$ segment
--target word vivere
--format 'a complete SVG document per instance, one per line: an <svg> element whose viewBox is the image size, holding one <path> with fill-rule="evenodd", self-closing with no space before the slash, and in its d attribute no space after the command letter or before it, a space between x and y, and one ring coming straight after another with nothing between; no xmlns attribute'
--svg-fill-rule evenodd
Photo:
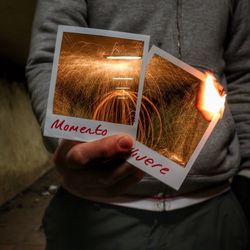
<svg viewBox="0 0 250 250"><path fill-rule="evenodd" d="M138 148L134 148L131 153L131 157L135 159L136 161L141 162L144 166L156 169L159 169L160 174L165 175L170 169L166 167L165 167L161 164L157 163L157 160L152 158L147 155L142 155L142 154Z"/></svg>

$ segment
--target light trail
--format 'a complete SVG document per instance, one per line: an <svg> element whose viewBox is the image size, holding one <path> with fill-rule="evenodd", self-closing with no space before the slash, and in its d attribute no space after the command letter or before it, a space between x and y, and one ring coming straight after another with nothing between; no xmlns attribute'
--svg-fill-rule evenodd
<svg viewBox="0 0 250 250"><path fill-rule="evenodd" d="M120 124L133 125L137 103L137 95L142 61L140 56L132 57L123 55L128 55L125 46L120 46L116 42L112 51L107 51L102 43L98 44L94 44L85 42L72 42L72 39L66 40L73 43L72 47L67 47L61 52L59 61L54 103L54 113L67 116L111 122ZM184 166L189 159L205 131L209 123L205 121L195 106L197 90L200 82L194 77L178 67L173 65L160 57L154 56L151 61L146 71L142 101L139 117L137 139L141 142L163 155ZM143 47L139 44L134 46L138 49L137 55L141 55Z"/></svg>
<svg viewBox="0 0 250 250"><path fill-rule="evenodd" d="M95 110L93 114L92 119L106 121L116 123L123 123L132 125L134 120L134 112L136 108L137 97L137 93L132 91L116 90L106 94L104 97L97 101L97 103L94 109ZM162 133L163 128L160 114L156 107L147 97L143 96L138 128L138 138L153 149L156 148L161 139ZM152 113L157 114L154 117L154 122L152 119ZM157 131L155 128L154 123L158 124Z"/></svg>
<svg viewBox="0 0 250 250"><path fill-rule="evenodd" d="M116 81L122 80L126 80L131 81L135 79L131 77L113 77L112 79Z"/></svg>
<svg viewBox="0 0 250 250"><path fill-rule="evenodd" d="M143 58L140 56L126 56L122 55L124 56L117 55L114 55L110 56L106 56L105 55L106 59L115 60L140 60Z"/></svg>
<svg viewBox="0 0 250 250"><path fill-rule="evenodd" d="M115 87L115 89L120 90L129 90L131 88L129 87Z"/></svg>

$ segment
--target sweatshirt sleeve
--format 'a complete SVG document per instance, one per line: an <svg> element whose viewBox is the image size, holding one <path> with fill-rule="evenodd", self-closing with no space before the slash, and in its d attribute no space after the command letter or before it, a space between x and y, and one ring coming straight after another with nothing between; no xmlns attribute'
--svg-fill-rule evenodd
<svg viewBox="0 0 250 250"><path fill-rule="evenodd" d="M57 31L58 25L65 25L80 26L87 27L87 5L85 0L38 0L37 3L36 11L33 23L32 35L29 55L26 67L26 75L28 87L30 93L33 109L42 129L44 126L49 89L55 45ZM53 138L44 138L45 145L50 152L54 151L57 145L57 140Z"/></svg>
<svg viewBox="0 0 250 250"><path fill-rule="evenodd" d="M228 83L228 100L230 109L233 115L240 144L241 158L241 164L240 169L250 168L250 14L250 0L235 0L232 9L228 30L228 35L226 41L225 53L226 69L226 75Z"/></svg>

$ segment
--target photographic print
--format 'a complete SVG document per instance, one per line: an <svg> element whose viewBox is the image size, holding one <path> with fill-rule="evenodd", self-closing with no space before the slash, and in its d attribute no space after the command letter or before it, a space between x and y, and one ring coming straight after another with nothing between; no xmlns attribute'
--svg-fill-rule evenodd
<svg viewBox="0 0 250 250"><path fill-rule="evenodd" d="M144 86L142 95L138 125L137 137L137 141L129 161L154 176L159 178L174 188L178 189L194 162L219 118L216 115L211 121L207 121L196 106L197 98L201 82L205 81L206 76L201 72L175 58L157 47L153 47L149 53L145 74Z"/></svg>
<svg viewBox="0 0 250 250"><path fill-rule="evenodd" d="M135 138L138 115L138 93L140 84L144 78L142 74L142 68L144 57L148 50L149 37L147 36L118 32L66 26L60 26L58 32L51 84L50 94L47 112L47 123L45 127L45 134L50 136L61 137L70 139L89 140L119 132L129 133Z"/></svg>

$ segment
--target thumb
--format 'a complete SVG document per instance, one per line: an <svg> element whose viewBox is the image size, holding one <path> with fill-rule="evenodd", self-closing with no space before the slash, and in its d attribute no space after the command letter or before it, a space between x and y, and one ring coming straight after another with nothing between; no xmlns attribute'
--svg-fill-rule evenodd
<svg viewBox="0 0 250 250"><path fill-rule="evenodd" d="M107 137L100 140L93 141L91 142L78 144L71 148L67 155L68 160L75 165L85 165L91 162L103 160L108 160L115 157L119 157L130 154L133 144L133 140L130 136L126 135L114 135Z"/></svg>

